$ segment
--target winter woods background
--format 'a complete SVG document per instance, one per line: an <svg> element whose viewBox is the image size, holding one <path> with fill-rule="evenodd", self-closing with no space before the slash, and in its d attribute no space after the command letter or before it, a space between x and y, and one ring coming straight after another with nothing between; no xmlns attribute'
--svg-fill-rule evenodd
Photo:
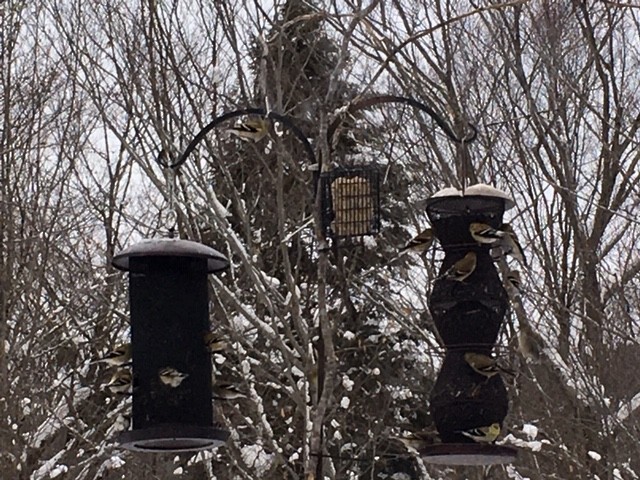
<svg viewBox="0 0 640 480"><path fill-rule="evenodd" d="M119 478L314 479L318 474L331 479L629 479L638 478L640 381L637 371L640 298L639 219L640 9L623 1L369 1L187 2L61 1L21 2L1 2L0 72L0 478L114 479ZM508 385L511 407L500 439L523 447L515 464L488 468L423 466L392 436L431 428L427 400L443 356L425 301L442 256L436 248L425 257L398 254L398 247L427 225L422 201L443 187L459 185L462 175L509 191L518 205L505 216L515 227L532 264L523 275L523 315L510 314L502 335L500 353L519 373ZM220 376L247 392L249 398L216 403L216 416L233 434L225 447L197 455L142 455L121 451L113 441L126 425L130 400L115 397L99 387L110 379L105 368L88 362L128 337L127 278L109 265L113 254L143 238L165 235L174 224L181 237L212 245L232 259L231 270L211 280L211 320L215 330L233 342L233 350L213 358ZM173 178L155 160L176 159L196 133L217 115L252 105L294 117L323 161L344 166L375 163L383 168L383 233L360 246L319 254L313 228L314 200L309 162L299 142L275 125L267 139L247 144L216 128ZM407 95L434 107L462 137L468 121L478 126L478 140L462 147L449 141L430 118L405 105L389 104L345 115L348 103L375 94ZM518 319L541 334L550 355L538 364L526 363L517 351ZM344 119L330 145L326 135L330 122Z"/></svg>

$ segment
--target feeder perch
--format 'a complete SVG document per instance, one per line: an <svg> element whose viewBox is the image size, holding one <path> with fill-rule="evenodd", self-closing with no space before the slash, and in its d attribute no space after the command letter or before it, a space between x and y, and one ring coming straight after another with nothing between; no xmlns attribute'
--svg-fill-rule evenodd
<svg viewBox="0 0 640 480"><path fill-rule="evenodd" d="M132 429L120 435L120 443L125 448L137 451L168 452L192 451L213 448L225 442L229 435L226 430L214 427L212 403L212 373L211 358L204 341L204 334L209 331L208 287L207 274L220 271L228 267L229 261L216 250L195 242L177 239L156 239L144 241L126 249L114 257L113 264L116 268L129 272L129 295L130 301L133 386L132 413ZM159 372L168 366L188 375L178 386L167 385L160 380Z"/></svg>
<svg viewBox="0 0 640 480"><path fill-rule="evenodd" d="M376 166L359 166L357 167L339 167L327 172L322 172L319 176L319 183L321 191L321 213L323 230L326 236L336 239L378 234L380 230L380 192L379 171Z"/></svg>

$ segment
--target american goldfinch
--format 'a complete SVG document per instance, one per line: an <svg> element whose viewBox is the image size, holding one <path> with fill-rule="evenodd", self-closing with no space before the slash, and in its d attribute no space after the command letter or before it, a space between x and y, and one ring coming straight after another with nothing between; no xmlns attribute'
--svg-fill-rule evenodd
<svg viewBox="0 0 640 480"><path fill-rule="evenodd" d="M505 232L496 229L484 223L474 222L469 225L469 231L472 237L477 243L491 245L498 243L506 236Z"/></svg>
<svg viewBox="0 0 640 480"><path fill-rule="evenodd" d="M500 230L504 232L505 234L500 243L504 254L508 254L510 255L519 262L526 267L527 265L527 261L521 246L516 235L509 223L501 224Z"/></svg>
<svg viewBox="0 0 640 480"><path fill-rule="evenodd" d="M434 238L433 232L431 228L428 228L423 231L410 240L407 244L400 249L400 251L410 250L419 253L423 253L429 249L433 242Z"/></svg>
<svg viewBox="0 0 640 480"><path fill-rule="evenodd" d="M499 365L496 359L486 355L473 352L466 352L463 357L467 363L475 372L488 378L490 378L499 373L503 373L509 375L514 375L514 372Z"/></svg>
<svg viewBox="0 0 640 480"><path fill-rule="evenodd" d="M425 432L418 432L410 433L406 435L397 437L390 437L391 439L396 440L400 442L406 447L410 449L419 450L427 446L437 444L435 443L441 443L436 431L427 431Z"/></svg>
<svg viewBox="0 0 640 480"><path fill-rule="evenodd" d="M467 253L464 257L457 261L440 277L449 280L461 282L468 278L475 270L477 263L477 256L475 252L472 251Z"/></svg>
<svg viewBox="0 0 640 480"><path fill-rule="evenodd" d="M516 294L520 295L521 277L521 273L517 270L510 270L507 274L507 284L513 288Z"/></svg>
<svg viewBox="0 0 640 480"><path fill-rule="evenodd" d="M525 359L535 361L539 360L545 347L544 346L544 342L542 338L538 333L534 331L528 323L521 320L519 323L518 342L518 347L519 351Z"/></svg>
<svg viewBox="0 0 640 480"><path fill-rule="evenodd" d="M220 384L214 384L212 391L213 395L212 395L214 399L227 400L231 400L241 398L246 398L246 395L238 390L233 384L225 383Z"/></svg>
<svg viewBox="0 0 640 480"><path fill-rule="evenodd" d="M496 440L500 433L500 423L494 423L489 426L475 428L458 432L463 435L468 437L478 443L492 443Z"/></svg>
<svg viewBox="0 0 640 480"><path fill-rule="evenodd" d="M177 388L189 375L185 373L181 372L176 369L172 367L165 367L158 372L159 380L164 384L169 386L173 388Z"/></svg>
<svg viewBox="0 0 640 480"><path fill-rule="evenodd" d="M131 371L127 369L122 368L115 371L110 380L106 385L110 392L115 393L127 393L131 390L132 384L132 375Z"/></svg>
<svg viewBox="0 0 640 480"><path fill-rule="evenodd" d="M130 362L131 360L131 345L127 343L118 346L106 354L101 358L93 361L90 363L106 363L112 366L121 366Z"/></svg>
<svg viewBox="0 0 640 480"><path fill-rule="evenodd" d="M212 332L206 332L204 335L204 341L207 348L211 353L220 352L225 351L228 347L228 342L222 338L216 335Z"/></svg>
<svg viewBox="0 0 640 480"><path fill-rule="evenodd" d="M252 141L256 143L264 138L268 132L268 121L264 118L259 118L255 119L249 119L238 123L232 127L226 130L230 134L234 135L245 141Z"/></svg>

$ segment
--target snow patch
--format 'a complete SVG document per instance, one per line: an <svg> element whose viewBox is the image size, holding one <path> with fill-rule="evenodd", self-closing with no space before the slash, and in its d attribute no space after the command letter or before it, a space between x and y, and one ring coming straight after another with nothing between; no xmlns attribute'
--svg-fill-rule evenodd
<svg viewBox="0 0 640 480"><path fill-rule="evenodd" d="M342 381L342 385L345 389L347 391L352 391L354 384L355 384L348 376L344 375L343 374Z"/></svg>
<svg viewBox="0 0 640 480"><path fill-rule="evenodd" d="M56 465L49 473L49 478L55 478L67 472L68 471L68 467L63 464L59 464L61 465Z"/></svg>
<svg viewBox="0 0 640 480"><path fill-rule="evenodd" d="M356 335L352 332L350 331L345 331L343 334L343 338L350 341L351 340L355 339Z"/></svg>
<svg viewBox="0 0 640 480"><path fill-rule="evenodd" d="M588 451L587 454L589 457L596 461L600 461L602 458L602 457L598 452L592 451Z"/></svg>
<svg viewBox="0 0 640 480"><path fill-rule="evenodd" d="M507 465L506 467L506 471L508 478L515 480L531 480L530 477L524 477L511 465Z"/></svg>
<svg viewBox="0 0 640 480"><path fill-rule="evenodd" d="M534 440L537 436L538 432L538 428L534 425L530 424L525 424L522 429L523 433L527 436L529 440Z"/></svg>
<svg viewBox="0 0 640 480"><path fill-rule="evenodd" d="M501 444L507 444L519 447L528 449L534 452L541 451L543 443L540 441L527 441L514 437L511 433L502 440Z"/></svg>

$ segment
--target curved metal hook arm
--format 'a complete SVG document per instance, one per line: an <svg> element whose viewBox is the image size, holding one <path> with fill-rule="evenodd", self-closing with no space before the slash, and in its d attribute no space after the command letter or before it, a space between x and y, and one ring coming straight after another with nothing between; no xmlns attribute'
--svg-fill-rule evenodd
<svg viewBox="0 0 640 480"><path fill-rule="evenodd" d="M224 121L237 117L245 115L261 115L266 118L273 119L280 122L293 132L296 137L300 140L312 164L316 164L316 158L309 142L303 132L295 125L290 117L273 112L267 112L263 109L259 108L248 108L226 113L217 117L198 132L175 163L170 164L158 159L158 163L164 167L176 169L183 164L201 141L205 138L208 133Z"/></svg>
<svg viewBox="0 0 640 480"><path fill-rule="evenodd" d="M477 136L478 130L473 124L469 123L468 124L472 131L470 136L462 138L458 138L447 123L437 114L434 109L411 98L392 95L380 95L367 98L356 102L350 105L347 111L353 113L362 109L385 103L404 103L423 111L433 118L433 119L451 140L457 143L471 143ZM342 120L341 118L337 118L328 128L327 136L330 146L332 137Z"/></svg>

